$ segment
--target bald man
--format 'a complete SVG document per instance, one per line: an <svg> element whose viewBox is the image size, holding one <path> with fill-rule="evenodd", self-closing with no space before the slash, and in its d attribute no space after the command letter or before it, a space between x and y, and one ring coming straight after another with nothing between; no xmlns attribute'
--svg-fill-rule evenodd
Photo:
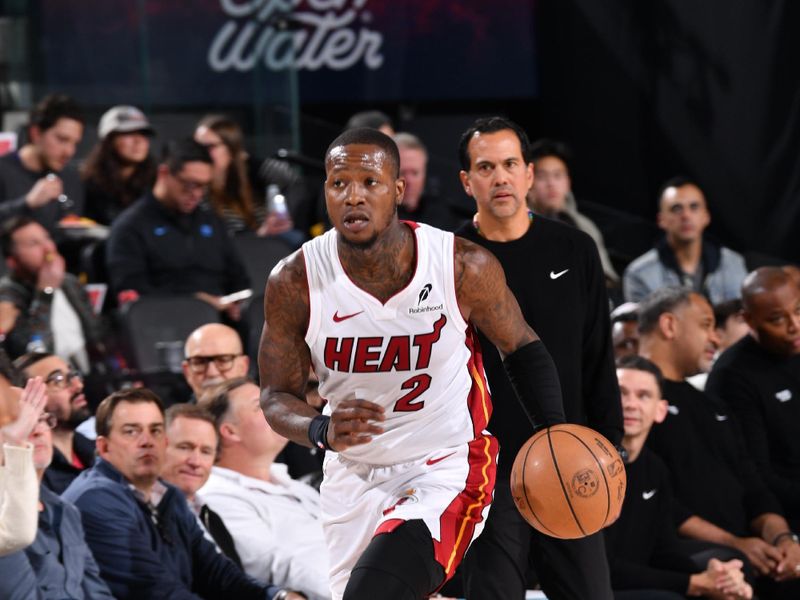
<svg viewBox="0 0 800 600"><path fill-rule="evenodd" d="M751 332L719 357L708 379L707 389L728 402L746 427L746 441L767 483L781 502L794 532L800 528L800 436L797 432L797 425L800 421L800 282L792 269L777 267L763 267L747 275L742 288L743 314Z"/></svg>
<svg viewBox="0 0 800 600"><path fill-rule="evenodd" d="M190 334L185 343L185 359L182 364L183 372L186 380L193 392L195 400L200 398L206 390L210 389L229 379L246 376L249 368L249 357L244 354L241 338L233 328L219 323L211 323L199 327Z"/></svg>

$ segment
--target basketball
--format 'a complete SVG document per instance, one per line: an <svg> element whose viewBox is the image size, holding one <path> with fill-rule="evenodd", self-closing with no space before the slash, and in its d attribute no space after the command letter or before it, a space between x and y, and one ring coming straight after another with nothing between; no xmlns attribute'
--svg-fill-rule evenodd
<svg viewBox="0 0 800 600"><path fill-rule="evenodd" d="M529 524L542 533L555 538L572 539L588 536L614 522L620 514L626 487L626 473L622 459L612 444L600 434L589 428L573 424L560 424L539 431L525 443L515 458L511 474L511 490L517 509Z"/></svg>

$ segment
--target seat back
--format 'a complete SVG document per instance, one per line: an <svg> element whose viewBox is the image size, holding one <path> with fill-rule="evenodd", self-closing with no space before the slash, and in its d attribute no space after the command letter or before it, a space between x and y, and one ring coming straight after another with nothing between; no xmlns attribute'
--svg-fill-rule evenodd
<svg viewBox="0 0 800 600"><path fill-rule="evenodd" d="M144 297L124 307L120 316L125 345L133 367L139 374L168 373L181 373L181 365L183 358L183 347L186 339L193 330L206 323L219 322L219 313L207 303L192 297Z"/></svg>
<svg viewBox="0 0 800 600"><path fill-rule="evenodd" d="M282 259L292 253L292 247L281 239L276 237L259 237L251 233L240 233L233 237L238 250L244 262L251 281L251 286L255 295L263 294L268 276L275 265Z"/></svg>

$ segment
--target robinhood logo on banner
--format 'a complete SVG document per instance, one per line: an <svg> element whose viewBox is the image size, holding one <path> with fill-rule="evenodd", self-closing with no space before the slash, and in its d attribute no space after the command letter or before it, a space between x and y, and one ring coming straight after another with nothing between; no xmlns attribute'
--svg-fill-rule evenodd
<svg viewBox="0 0 800 600"><path fill-rule="evenodd" d="M291 68L312 71L320 69L345 70L362 61L370 69L378 69L383 63L381 49L383 42L382 34L367 27L370 15L364 8L368 0L220 0L222 9L229 18L215 36L208 53L209 66L215 71L222 72L230 70L249 71L261 64L269 70L278 71ZM280 24L289 25L284 30Z"/></svg>

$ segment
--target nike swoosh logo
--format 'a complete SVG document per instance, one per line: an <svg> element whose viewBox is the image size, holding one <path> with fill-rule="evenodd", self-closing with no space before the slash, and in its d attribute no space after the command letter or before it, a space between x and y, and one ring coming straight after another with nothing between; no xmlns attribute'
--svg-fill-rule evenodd
<svg viewBox="0 0 800 600"><path fill-rule="evenodd" d="M723 422L727 420L728 418L728 416L727 415L715 414L715 419L719 422Z"/></svg>
<svg viewBox="0 0 800 600"><path fill-rule="evenodd" d="M642 496L644 500L648 500L654 496L658 490L654 489L653 490L647 491L642 492Z"/></svg>
<svg viewBox="0 0 800 600"><path fill-rule="evenodd" d="M557 273L556 273L552 271L550 272L550 276L551 280L555 280L557 279L569 271L569 269L564 269L564 270Z"/></svg>
<svg viewBox="0 0 800 600"><path fill-rule="evenodd" d="M447 455L433 459L434 458L426 460L426 464L430 466L435 464L455 454L455 452L454 452Z"/></svg>
<svg viewBox="0 0 800 600"><path fill-rule="evenodd" d="M358 312L347 315L339 316L338 314L338 310L337 310L333 317L333 321L337 323L341 322L354 317L364 312L363 310Z"/></svg>

